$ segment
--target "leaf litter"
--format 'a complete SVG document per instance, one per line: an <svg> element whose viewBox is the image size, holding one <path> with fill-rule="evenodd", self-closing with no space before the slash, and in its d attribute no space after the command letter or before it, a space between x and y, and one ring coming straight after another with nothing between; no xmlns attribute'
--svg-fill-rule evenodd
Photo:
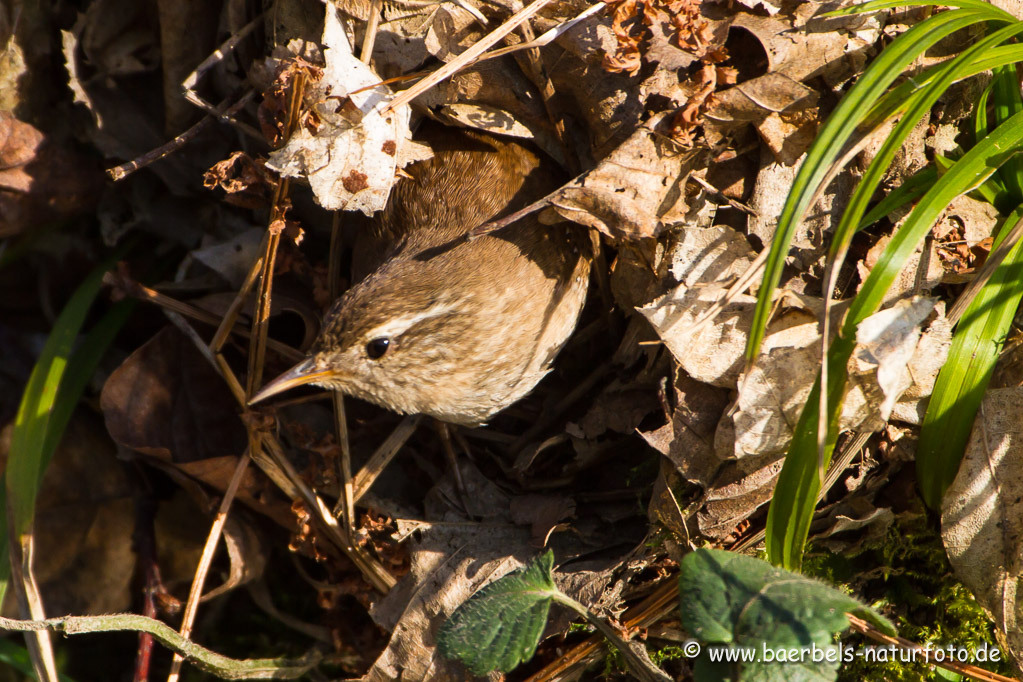
<svg viewBox="0 0 1023 682"><path fill-rule="evenodd" d="M225 595L250 582L280 578L282 563L297 562L303 579L292 586L317 600L345 672L366 679L460 679L466 672L436 653L439 624L474 591L530 560L541 546L555 549L558 583L570 596L612 618L634 604L694 542L732 543L760 519L820 361L821 280L829 231L855 178L855 170L841 173L797 234L789 273L759 361L747 368L742 357L756 292L730 295L721 312L696 330L693 325L754 267L757 252L769 243L788 184L836 94L867 64L883 35L905 27L885 24L885 14L822 20L812 3L614 2L581 20L539 50L539 70L524 67L526 53L469 64L407 106L386 110L408 75L454 61L517 9L497 3L384 3L370 65L357 57L374 6L358 2L332 6L281 0L263 26L272 37L268 55L256 41L234 43L200 88L211 101L231 101L249 87L264 92L261 106L236 114L270 143L211 128L124 182L96 190L93 170L73 163L83 145L113 164L139 157L166 141L159 119L179 132L200 114L179 107L177 83L128 90L129 79L156 70L187 74L216 46L213 35L180 36L188 49L161 52L156 30L171 25L119 0L96 0L74 25L62 26L63 96L82 118L51 129L4 112L0 150L0 236L31 231L37 223L95 211L104 232L80 239L112 242L139 234L190 253L167 271L139 262L158 289L200 311L190 323L205 344L222 316L256 314L252 295L241 295L264 253L265 213L274 205L288 209L272 227L292 237L275 260L270 334L282 347L305 348L316 313L330 304L326 248L332 228L325 209L344 209L340 232L348 239L381 207L406 164L430 155L409 126L421 116L531 140L576 175L537 206L550 229L589 228L603 238L606 282L596 278L580 329L559 358L556 370L533 394L481 428L456 436L464 500L436 436L420 427L360 501L354 543L392 572L395 585L384 596L371 588L363 567L339 547L307 500L290 499L303 485L332 505L338 494L342 451L331 406L310 392L272 412L246 412L226 383L224 365L241 376L248 344L240 334L228 334L216 360L158 315L141 316L104 371L98 404L113 450L146 466L194 501L222 494L253 433L280 441L299 480L248 469L237 495L256 514L228 533ZM891 433L913 433L950 339L939 288L977 266L993 217L985 204L961 196L901 277L884 308L860 327L842 428L876 432L874 457L822 512L813 532L833 547L870 546L894 519L875 486L861 483L871 470L894 477L902 465ZM1012 550L966 513L997 476L1000 494L984 498L983 516L1003 516L1013 478L991 461L1012 438L999 415L1012 393L986 404L967 461L943 519L952 563L1008 632L1011 650L1020 651L1011 614ZM396 427L397 417L362 403L346 401L347 444L357 471ZM947 109L892 168L892 186L925 164L927 150L945 150L959 114ZM874 264L898 215L860 243L840 294L846 298ZM125 584L70 588L73 611L128 607ZM535 36L564 25L591 7L576 1L549 4L527 23ZM570 617L556 612L533 672L579 641L565 636ZM122 523L87 558L116 555L124 576L133 570ZM157 534L161 565L196 554ZM290 97L297 80L305 83L299 118L289 132ZM969 572L980 563L1001 567L995 588ZM101 19L119 13L130 30L104 34ZM43 547L77 532L43 526ZM250 19L225 12L223 26L236 33ZM296 181L285 198L274 170ZM289 360L271 351L266 375ZM48 258L56 269L73 257L54 251ZM170 592L183 597L182 586L164 570ZM528 40L514 31L500 48ZM834 330L845 308L832 305Z"/></svg>

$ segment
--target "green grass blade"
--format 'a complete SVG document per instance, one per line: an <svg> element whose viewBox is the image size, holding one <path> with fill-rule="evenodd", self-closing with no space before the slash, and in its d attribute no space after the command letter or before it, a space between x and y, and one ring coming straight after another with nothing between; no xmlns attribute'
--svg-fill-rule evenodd
<svg viewBox="0 0 1023 682"><path fill-rule="evenodd" d="M1016 114L1023 110L1023 101L1021 97L1015 64L995 69L992 85L992 92L996 127ZM998 174L1008 190L1012 199L1013 206L1023 202L1023 159L1012 159L1001 167Z"/></svg>
<svg viewBox="0 0 1023 682"><path fill-rule="evenodd" d="M900 148L922 117L928 113L948 88L970 70L970 66L975 57L1023 32L1023 22L1013 22L979 41L955 58L925 87L911 97L905 113L880 147L859 182L834 233L829 257L833 260L831 267L840 267L846 251L861 222L868 205Z"/></svg>
<svg viewBox="0 0 1023 682"><path fill-rule="evenodd" d="M918 203L903 225L894 235L851 304L842 327L828 353L829 371L828 394L829 415L825 465L830 459L837 433L837 423L846 382L845 368L853 349L856 330L860 322L879 308L885 294L910 256L948 204L957 196L971 190L991 176L1010 158L1019 152L1023 133L1023 112L1009 119L952 165ZM768 555L772 562L793 570L799 567L819 489L817 439L819 381L800 416L768 513L766 542Z"/></svg>
<svg viewBox="0 0 1023 682"><path fill-rule="evenodd" d="M6 474L9 509L12 514L13 528L17 534L27 529L32 517L37 489L42 473L42 454L59 387L75 340L101 284L106 267L95 269L78 288L58 318L29 379L16 416Z"/></svg>
<svg viewBox="0 0 1023 682"><path fill-rule="evenodd" d="M45 416L45 428L33 421L36 430L23 436L22 442L29 444L15 451L12 437L11 462L15 461L15 452L22 458L27 456L35 458L34 467L28 463L20 463L0 477L0 508L6 508L7 481L18 481L19 494L31 497L33 510L35 497L44 471L57 447L81 395L86 387L107 348L126 321L137 302L128 299L111 307L89 332L71 355L48 412ZM6 593L10 572L7 524L0 524L0 604ZM55 325L55 332L63 321L73 324L79 316L69 319L64 316L73 306L85 306L86 311L91 300L74 298L83 290L95 292L91 276L80 287ZM45 348L36 365L36 369L42 367L47 355ZM22 398L22 406L30 405L28 386ZM35 475L34 485L29 477ZM106 269L101 267L100 278ZM15 426L15 434L21 427ZM42 432L42 440L37 440Z"/></svg>
<svg viewBox="0 0 1023 682"><path fill-rule="evenodd" d="M766 525L766 557L773 563L789 570L798 570L820 488L817 432L819 411L820 380L818 376L795 428L793 437L769 507ZM828 434L825 451L826 458L825 465L829 462L834 449L838 421L846 384L846 365L855 345L853 341L840 335L832 342L828 352Z"/></svg>
<svg viewBox="0 0 1023 682"><path fill-rule="evenodd" d="M23 675L25 680L38 680L34 670L27 650L12 639L0 638L0 665L5 665ZM59 682L74 682L72 678L66 675L58 673Z"/></svg>
<svg viewBox="0 0 1023 682"><path fill-rule="evenodd" d="M938 41L952 33L981 21L990 20L991 13L975 9L963 9L938 14L906 31L882 52L842 100L822 128L801 166L780 216L767 261L746 351L747 361L752 361L759 352L772 306L773 294L779 283L793 235L816 190L826 176L829 167L838 156L861 120L897 76L911 63Z"/></svg>
<svg viewBox="0 0 1023 682"><path fill-rule="evenodd" d="M908 106L914 93L925 87L950 66L951 61L947 61L929 67L922 72L906 79L892 88L879 100L865 117L863 127L871 128L905 110ZM993 69L1023 61L1023 45L1009 44L997 46L981 54L975 56L967 69L960 74L959 81Z"/></svg>
<svg viewBox="0 0 1023 682"><path fill-rule="evenodd" d="M1001 213L1006 214L1012 212L1019 202L1014 201L997 173L992 175L968 194L977 199L994 205ZM940 174L944 174L955 162L954 159L935 153L933 160Z"/></svg>
<svg viewBox="0 0 1023 682"><path fill-rule="evenodd" d="M988 101L992 91L993 84L989 84L982 92L975 106L973 119L974 125L974 143L986 137L990 129L987 110L988 106Z"/></svg>
<svg viewBox="0 0 1023 682"><path fill-rule="evenodd" d="M869 2L838 9L822 14L821 17L832 17L853 15L890 9L907 8L917 8L925 6L940 7L952 7L985 11L989 14L988 20L997 21L1014 21L1015 17L1006 11L993 6L986 0L961 0L949 2L929 2L917 0L874 0Z"/></svg>
<svg viewBox="0 0 1023 682"><path fill-rule="evenodd" d="M930 398L922 426L916 459L917 480L924 502L933 509L940 509L942 497L956 475L970 435L975 417L1023 295L1023 240L1012 248L992 274L991 278L979 291L957 326L947 360L940 370ZM1003 222L1003 228L993 247L997 248L1001 238L1023 215L1023 206Z"/></svg>
<svg viewBox="0 0 1023 682"><path fill-rule="evenodd" d="M859 322L878 308L886 292L911 254L941 213L955 197L968 192L983 184L1009 159L1023 151L1023 112L1012 117L956 161L924 197L920 201L903 226L893 236L892 240L864 282L860 292L854 299L847 314L843 330L845 334L854 333Z"/></svg>
<svg viewBox="0 0 1023 682"><path fill-rule="evenodd" d="M866 228L901 207L921 197L931 188L938 178L937 170L931 165L925 167L908 178L898 187L890 192L867 213L861 220L857 228L858 230Z"/></svg>

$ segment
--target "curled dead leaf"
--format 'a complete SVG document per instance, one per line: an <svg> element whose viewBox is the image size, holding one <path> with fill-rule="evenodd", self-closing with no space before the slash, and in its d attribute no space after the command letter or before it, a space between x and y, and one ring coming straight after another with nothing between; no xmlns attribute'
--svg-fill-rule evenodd
<svg viewBox="0 0 1023 682"><path fill-rule="evenodd" d="M665 116L659 115L640 128L596 167L554 193L549 202L553 210L563 218L596 229L613 238L633 240L658 236L665 226L664 218L686 214L685 186L688 175L696 163L697 151L683 149L660 129Z"/></svg>

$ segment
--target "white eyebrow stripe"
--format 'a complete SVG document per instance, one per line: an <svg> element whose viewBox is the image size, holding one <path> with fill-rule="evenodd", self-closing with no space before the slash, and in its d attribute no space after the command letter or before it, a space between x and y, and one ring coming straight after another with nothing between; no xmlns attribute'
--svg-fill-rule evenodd
<svg viewBox="0 0 1023 682"><path fill-rule="evenodd" d="M365 339L390 338L400 335L419 322L439 316L451 311L454 307L449 303L437 303L427 309L393 318L367 332Z"/></svg>

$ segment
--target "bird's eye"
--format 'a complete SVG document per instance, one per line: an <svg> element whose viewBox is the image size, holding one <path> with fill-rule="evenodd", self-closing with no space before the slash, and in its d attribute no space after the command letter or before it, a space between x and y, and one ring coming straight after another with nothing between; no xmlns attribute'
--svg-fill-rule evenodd
<svg viewBox="0 0 1023 682"><path fill-rule="evenodd" d="M370 359L377 359L383 356L387 351L390 345L390 339L386 338L376 338L367 343L366 350L367 354Z"/></svg>

